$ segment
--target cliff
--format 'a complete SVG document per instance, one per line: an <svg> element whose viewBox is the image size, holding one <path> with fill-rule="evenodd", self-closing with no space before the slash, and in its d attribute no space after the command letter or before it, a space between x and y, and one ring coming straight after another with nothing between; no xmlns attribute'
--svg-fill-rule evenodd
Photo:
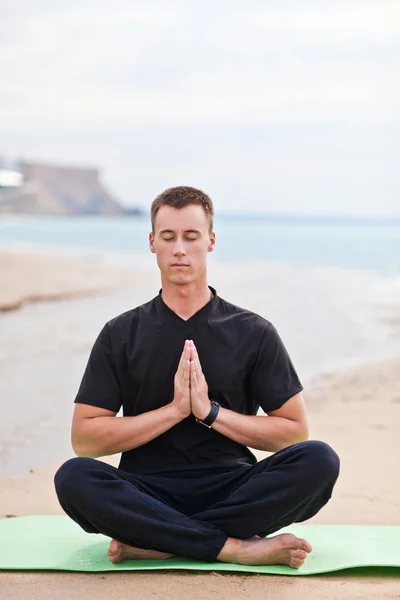
<svg viewBox="0 0 400 600"><path fill-rule="evenodd" d="M100 175L98 169L51 165L43 163L24 162L19 165L23 176L23 184L13 189L2 190L0 198L0 211L7 212L33 214L64 215L117 215L126 213L124 207L108 192L100 181Z"/></svg>

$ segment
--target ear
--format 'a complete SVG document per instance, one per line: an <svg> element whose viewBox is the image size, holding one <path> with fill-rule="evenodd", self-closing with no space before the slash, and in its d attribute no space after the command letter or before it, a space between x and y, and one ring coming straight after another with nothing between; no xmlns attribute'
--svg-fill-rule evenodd
<svg viewBox="0 0 400 600"><path fill-rule="evenodd" d="M212 232L210 235L210 239L208 248L208 252L212 252L213 251L215 247L216 237L215 232Z"/></svg>
<svg viewBox="0 0 400 600"><path fill-rule="evenodd" d="M153 232L150 232L149 235L149 242L150 250L152 253L156 253L155 245L154 236Z"/></svg>

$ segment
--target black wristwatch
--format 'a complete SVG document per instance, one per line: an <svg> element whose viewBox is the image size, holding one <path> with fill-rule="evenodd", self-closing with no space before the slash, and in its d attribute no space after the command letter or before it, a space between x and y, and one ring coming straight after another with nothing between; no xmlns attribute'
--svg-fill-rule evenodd
<svg viewBox="0 0 400 600"><path fill-rule="evenodd" d="M196 418L196 422L205 426L210 429L215 420L218 414L220 406L217 402L213 400L211 403L212 406L210 411L208 415L203 420L199 419Z"/></svg>

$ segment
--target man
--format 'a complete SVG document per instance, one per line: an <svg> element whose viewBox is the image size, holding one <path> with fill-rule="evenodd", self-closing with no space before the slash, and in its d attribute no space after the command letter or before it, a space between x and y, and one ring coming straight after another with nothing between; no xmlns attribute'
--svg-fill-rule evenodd
<svg viewBox="0 0 400 600"><path fill-rule="evenodd" d="M263 538L294 522L304 521L317 513L328 502L339 471L339 458L324 442L308 441L308 430L300 382L276 329L265 318L223 300L207 282L206 255L214 249L213 206L209 196L192 187L176 187L162 192L151 205L152 229L149 238L151 252L156 254L163 287L154 299L107 322L94 344L75 402L72 430L72 446L77 456L64 463L54 476L57 494L63 510L87 532L103 534L112 538L108 555L113 564L128 558L168 558L175 555L202 560L249 564L285 564L298 569L312 549L308 542L289 533ZM122 452L118 469L95 458ZM275 453L258 463L248 447ZM124 417L115 418L122 405ZM266 414L256 415L260 405Z"/></svg>

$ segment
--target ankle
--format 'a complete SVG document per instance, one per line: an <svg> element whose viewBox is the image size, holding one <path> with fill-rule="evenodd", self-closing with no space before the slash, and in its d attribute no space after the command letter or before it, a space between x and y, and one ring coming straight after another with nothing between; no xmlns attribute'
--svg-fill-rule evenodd
<svg viewBox="0 0 400 600"><path fill-rule="evenodd" d="M220 552L217 557L217 560L223 562L235 562L245 549L246 545L248 545L248 541L235 538L228 538Z"/></svg>

